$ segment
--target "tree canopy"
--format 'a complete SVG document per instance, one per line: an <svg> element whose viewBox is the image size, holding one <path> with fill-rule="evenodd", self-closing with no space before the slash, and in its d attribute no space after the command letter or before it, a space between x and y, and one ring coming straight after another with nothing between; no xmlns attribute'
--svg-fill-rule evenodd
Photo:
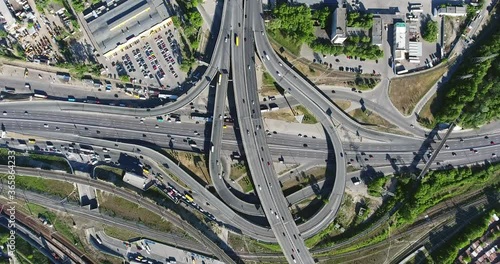
<svg viewBox="0 0 500 264"><path fill-rule="evenodd" d="M347 14L347 26L352 27L356 27L368 29L372 27L373 25L373 14L363 14L359 12L351 12Z"/></svg>
<svg viewBox="0 0 500 264"><path fill-rule="evenodd" d="M444 93L440 104L442 107L434 114L436 121L441 122L448 123L453 121L460 117L460 125L467 128L476 127L489 122L500 117L500 74L499 76L500 68L500 27L498 27L496 33L491 35L489 39L474 52L464 60L447 84L443 88Z"/></svg>
<svg viewBox="0 0 500 264"><path fill-rule="evenodd" d="M426 23L426 24L422 33L422 38L427 41L430 42L436 42L437 40L438 27L438 23L436 21L430 20Z"/></svg>
<svg viewBox="0 0 500 264"><path fill-rule="evenodd" d="M305 5L292 5L281 4L272 11L274 18L271 22L269 26L270 30L279 31L282 35L286 36L295 41L310 43L314 39L313 30L313 23L312 16L310 8Z"/></svg>
<svg viewBox="0 0 500 264"><path fill-rule="evenodd" d="M326 28L328 18L331 13L331 10L327 7L323 7L325 8L314 10L312 12L312 19L317 21L319 24L321 28Z"/></svg>
<svg viewBox="0 0 500 264"><path fill-rule="evenodd" d="M364 59L368 59L373 60L383 57L383 51L376 45L372 45L370 42L370 38L366 37L351 37L346 40L343 45L334 45L327 39L321 39L319 38L311 42L310 46L314 51L319 52L323 54L327 54L336 56L340 54L344 54L350 56L356 56Z"/></svg>

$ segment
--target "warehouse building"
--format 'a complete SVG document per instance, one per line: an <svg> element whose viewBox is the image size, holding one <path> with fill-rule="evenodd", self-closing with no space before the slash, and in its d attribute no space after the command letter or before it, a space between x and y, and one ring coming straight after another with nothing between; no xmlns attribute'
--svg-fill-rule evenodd
<svg viewBox="0 0 500 264"><path fill-rule="evenodd" d="M152 183L152 181L146 177L141 175L133 174L135 173L126 172L123 177L123 181L137 188L142 190L146 190Z"/></svg>
<svg viewBox="0 0 500 264"><path fill-rule="evenodd" d="M97 45L100 52L106 57L112 55L117 51L133 43L142 37L147 36L153 31L168 24L172 23L168 10L163 0L123 0L115 1L102 2L84 11L84 17L91 35Z"/></svg>
<svg viewBox="0 0 500 264"><path fill-rule="evenodd" d="M394 60L396 61L400 61L405 59L406 47L406 37L407 39L406 32L406 23L402 22L396 22L394 25L394 39L393 52Z"/></svg>
<svg viewBox="0 0 500 264"><path fill-rule="evenodd" d="M438 15L441 16L465 16L467 15L466 6L447 6L438 9Z"/></svg>

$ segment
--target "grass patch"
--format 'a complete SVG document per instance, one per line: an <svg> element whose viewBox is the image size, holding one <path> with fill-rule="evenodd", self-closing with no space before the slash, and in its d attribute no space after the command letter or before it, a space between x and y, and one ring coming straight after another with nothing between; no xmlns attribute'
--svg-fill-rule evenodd
<svg viewBox="0 0 500 264"><path fill-rule="evenodd" d="M244 193L247 193L253 190L254 190L253 184L248 176L244 176L238 183L242 188Z"/></svg>
<svg viewBox="0 0 500 264"><path fill-rule="evenodd" d="M274 31L268 30L267 32L270 39L288 51L292 54L296 56L300 56L300 52L302 44L302 43L293 40L285 36L278 31L278 30Z"/></svg>
<svg viewBox="0 0 500 264"><path fill-rule="evenodd" d="M301 189L308 185L312 185L324 179L326 175L326 167L323 166L319 167L315 167L310 169L306 171L301 171L300 176L296 176L295 179L292 179L282 182L282 189L285 194L285 196L290 194L294 192L297 188Z"/></svg>
<svg viewBox="0 0 500 264"><path fill-rule="evenodd" d="M187 171L190 175L204 186L208 185L212 183L211 178L208 171L207 165L207 161L205 155L194 153L182 151L169 150L166 151L168 155L174 162L179 163L181 168Z"/></svg>
<svg viewBox="0 0 500 264"><path fill-rule="evenodd" d="M307 77L314 77L319 76L325 73L328 69L319 64L314 64L310 61L304 58L301 58L293 54L286 50L282 52L277 53L286 61L293 62L293 68ZM271 44L274 50L281 51L279 45L274 41L270 37Z"/></svg>
<svg viewBox="0 0 500 264"><path fill-rule="evenodd" d="M385 128L398 128L377 114L369 110L362 111L360 108L354 110L349 112L348 114L360 123L370 125L374 125L379 126Z"/></svg>
<svg viewBox="0 0 500 264"><path fill-rule="evenodd" d="M43 215L49 222L53 224L54 229L71 242L77 247L83 251L85 250L78 234L73 227L73 223L74 223L73 219L69 216L60 213L58 214L42 206L36 204L30 203L26 203L24 206L28 213L36 217Z"/></svg>
<svg viewBox="0 0 500 264"><path fill-rule="evenodd" d="M345 100L334 100L334 103L341 109L345 111L346 110L351 106L351 101Z"/></svg>
<svg viewBox="0 0 500 264"><path fill-rule="evenodd" d="M97 192L97 197L100 202L100 211L114 217L118 217L122 218L126 220L134 221L163 232L172 232L177 230L172 224L161 219L161 217L154 213L146 209L141 207L137 204L133 203L114 195L100 191Z"/></svg>
<svg viewBox="0 0 500 264"><path fill-rule="evenodd" d="M65 198L71 195L76 190L73 184L66 182L55 180L39 178L40 177L20 176L16 175L15 180L16 188L22 189L38 193L42 193L56 196L61 198ZM0 174L0 179L4 180L8 179L8 174ZM70 197L74 200L78 202L78 196L76 191L75 196Z"/></svg>
<svg viewBox="0 0 500 264"><path fill-rule="evenodd" d="M262 113L262 117L265 118L276 120L279 120L292 123L297 123L297 121L292 111L288 108L284 109L281 109L273 111L265 112Z"/></svg>
<svg viewBox="0 0 500 264"><path fill-rule="evenodd" d="M282 94L284 91L284 89L276 83L272 76L267 72L264 71L262 74L263 74L262 82L263 82L260 92L262 96L269 96Z"/></svg>
<svg viewBox="0 0 500 264"><path fill-rule="evenodd" d="M439 100L437 94L434 94L422 108L420 112L418 117L418 121L421 125L430 129L434 128L435 121L436 123L435 118L432 112L432 105L434 104L434 100Z"/></svg>
<svg viewBox="0 0 500 264"><path fill-rule="evenodd" d="M105 165L102 165L95 168L95 176L98 178L108 181L113 182L117 182L122 181L124 174L124 170L118 168Z"/></svg>
<svg viewBox="0 0 500 264"><path fill-rule="evenodd" d="M114 226L105 225L104 227L104 231L108 236L121 240L126 241L142 237L142 235L140 234L126 229L114 227Z"/></svg>
<svg viewBox="0 0 500 264"><path fill-rule="evenodd" d="M391 80L389 88L389 98L397 109L404 115L411 115L416 105L420 100L442 76L448 69L448 65L452 65L452 61L448 63L444 63L428 71L423 73L405 77L395 78Z"/></svg>
<svg viewBox="0 0 500 264"><path fill-rule="evenodd" d="M231 170L230 175L229 175L231 180L236 180L238 179L246 173L247 173L247 168L245 164L237 163L231 165Z"/></svg>
<svg viewBox="0 0 500 264"><path fill-rule="evenodd" d="M269 244L266 244L265 246L261 243L251 238L241 235L237 235L230 232L228 235L228 244L234 249L239 252L260 253L270 253L281 252L281 250L279 251L275 251L276 247L272 246L271 247L272 249L266 246Z"/></svg>
<svg viewBox="0 0 500 264"><path fill-rule="evenodd" d="M304 117L302 121L303 124L314 124L318 123L318 122L315 116L310 113L304 106L300 105L295 107L294 108L298 115L304 115Z"/></svg>
<svg viewBox="0 0 500 264"><path fill-rule="evenodd" d="M334 221L330 223L327 227L317 234L305 240L306 246L312 248L319 243L326 237L332 236L340 234L339 226L344 227L351 223L353 219L352 212L354 212L356 204L354 203L351 195L345 194L343 198L341 206L339 211Z"/></svg>
<svg viewBox="0 0 500 264"><path fill-rule="evenodd" d="M16 236L15 241L16 251L14 252L17 258L16 263L24 264L25 263L48 264L50 263L49 259L45 257L42 253L32 246L27 242L18 236ZM0 225L0 239L2 246L9 241L10 230ZM6 259L1 259L0 263L11 263Z"/></svg>
<svg viewBox="0 0 500 264"><path fill-rule="evenodd" d="M15 152L15 160L16 166L25 167L42 168L40 169L49 170L53 169L56 170L61 170L71 173L69 165L64 158L60 156L50 155L47 154L45 155L30 153L30 154L18 152ZM0 148L0 164L7 165L9 160L9 148Z"/></svg>
<svg viewBox="0 0 500 264"><path fill-rule="evenodd" d="M263 85L268 86L274 85L274 80L272 76L267 72L263 72L262 77L263 75L262 83L263 81Z"/></svg>

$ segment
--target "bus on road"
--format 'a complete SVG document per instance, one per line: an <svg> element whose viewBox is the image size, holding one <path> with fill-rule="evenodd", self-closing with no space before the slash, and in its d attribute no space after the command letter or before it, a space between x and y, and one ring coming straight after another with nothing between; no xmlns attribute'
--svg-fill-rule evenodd
<svg viewBox="0 0 500 264"><path fill-rule="evenodd" d="M235 38L235 42L236 46L239 46L239 36L236 36Z"/></svg>

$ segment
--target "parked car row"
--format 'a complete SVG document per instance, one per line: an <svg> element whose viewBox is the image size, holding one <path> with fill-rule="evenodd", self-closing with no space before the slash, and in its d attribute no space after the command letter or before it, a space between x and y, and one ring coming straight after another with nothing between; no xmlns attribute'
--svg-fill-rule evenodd
<svg viewBox="0 0 500 264"><path fill-rule="evenodd" d="M141 69L141 71L144 77L147 78L152 78L153 76L148 68L148 66L143 58L139 48L136 48L138 49L132 51L133 54L136 60L136 61Z"/></svg>
<svg viewBox="0 0 500 264"><path fill-rule="evenodd" d="M175 61L170 51L166 46L163 39L162 40L161 36L157 36L159 37L155 38L157 45L161 52L161 53L166 61L168 62L170 72L172 73L175 78L178 78L178 74L175 71L173 67L173 66L175 63Z"/></svg>
<svg viewBox="0 0 500 264"><path fill-rule="evenodd" d="M126 55L122 56L123 63L126 67L128 72L130 73L131 72L135 72L136 70L133 64L129 55L128 54L124 54Z"/></svg>

